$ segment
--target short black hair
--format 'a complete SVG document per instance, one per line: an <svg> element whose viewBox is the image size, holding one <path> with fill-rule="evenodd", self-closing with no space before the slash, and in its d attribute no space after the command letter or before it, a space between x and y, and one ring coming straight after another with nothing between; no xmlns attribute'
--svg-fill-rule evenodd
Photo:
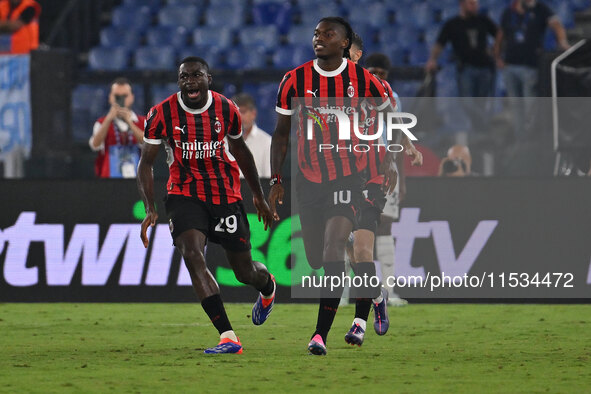
<svg viewBox="0 0 591 394"><path fill-rule="evenodd" d="M390 59L384 54L380 53L374 53L370 55L365 59L365 68L375 67L383 69L389 71L391 67Z"/></svg>
<svg viewBox="0 0 591 394"><path fill-rule="evenodd" d="M131 86L130 80L124 77L116 77L118 78L114 79L111 85L126 85L126 84Z"/></svg>
<svg viewBox="0 0 591 394"><path fill-rule="evenodd" d="M352 44L353 45L357 46L360 50L363 50L363 41L361 37L356 33L354 31L353 35Z"/></svg>
<svg viewBox="0 0 591 394"><path fill-rule="evenodd" d="M238 107L244 106L249 107L253 109L256 108L256 103L254 98L250 94L243 92L242 92L232 97L232 101L234 101L236 105L240 106Z"/></svg>
<svg viewBox="0 0 591 394"><path fill-rule="evenodd" d="M335 16L325 17L320 20L319 23L322 22L336 23L342 25L345 29L347 38L349 42L347 47L344 49L344 53L343 57L350 58L349 51L353 42L353 30L351 26L348 21L341 17Z"/></svg>
<svg viewBox="0 0 591 394"><path fill-rule="evenodd" d="M179 68L182 64L189 63L199 63L203 65L204 65L208 72L210 71L209 65L208 64L203 58L195 56L188 56L181 60L179 64Z"/></svg>

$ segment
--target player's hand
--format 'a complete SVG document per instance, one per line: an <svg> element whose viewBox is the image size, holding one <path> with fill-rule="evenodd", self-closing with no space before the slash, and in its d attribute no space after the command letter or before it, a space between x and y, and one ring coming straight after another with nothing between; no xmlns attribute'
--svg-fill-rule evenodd
<svg viewBox="0 0 591 394"><path fill-rule="evenodd" d="M278 221L280 218L277 212L276 205L277 201L281 205L283 204L284 190L283 186L278 183L272 186L269 195L268 200L269 198L269 203L272 214L275 221Z"/></svg>
<svg viewBox="0 0 591 394"><path fill-rule="evenodd" d="M382 190L384 193L391 194L393 193L397 184L398 178L398 172L397 172L394 158L393 154L385 157L382 166L382 171L384 175L384 179L382 185Z"/></svg>
<svg viewBox="0 0 591 394"><path fill-rule="evenodd" d="M426 62L425 66L425 70L429 73L432 73L436 71L437 71L438 67L437 61L430 59Z"/></svg>
<svg viewBox="0 0 591 394"><path fill-rule="evenodd" d="M406 154L411 157L412 161L411 160L411 165L416 166L422 166L423 162L423 156L421 152L417 150L415 146L411 144L405 150Z"/></svg>
<svg viewBox="0 0 591 394"><path fill-rule="evenodd" d="M263 197L253 196L253 203L256 209L259 222L263 219L264 226L264 230L266 230L272 226L273 220L273 214L267 203Z"/></svg>
<svg viewBox="0 0 591 394"><path fill-rule="evenodd" d="M147 248L149 244L149 241L147 235L147 231L148 227L154 227L158 218L158 214L155 212L151 211L149 212L148 212L141 225L141 232L140 236L142 241L145 248Z"/></svg>

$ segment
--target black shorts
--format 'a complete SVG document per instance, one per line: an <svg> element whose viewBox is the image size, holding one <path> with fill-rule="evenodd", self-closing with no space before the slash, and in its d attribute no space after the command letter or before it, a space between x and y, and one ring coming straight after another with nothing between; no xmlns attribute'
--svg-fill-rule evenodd
<svg viewBox="0 0 591 394"><path fill-rule="evenodd" d="M355 175L340 179L335 181L323 183L316 183L308 181L303 174L298 173L296 180L296 193L302 226L324 224L330 217L342 216L348 218L356 229L358 224L357 219L358 213L363 200L362 188L363 182L363 178Z"/></svg>
<svg viewBox="0 0 591 394"><path fill-rule="evenodd" d="M242 201L224 205L217 205L204 202L196 198L177 195L167 195L165 203L166 211L169 221L170 229L174 245L178 236L185 231L195 229L203 233L210 241L220 244L224 249L235 252L247 251L251 249L249 225Z"/></svg>
<svg viewBox="0 0 591 394"><path fill-rule="evenodd" d="M364 195L364 199L359 214L358 223L359 221L358 229L364 229L376 233L378 224L386 202L386 195L382 190L380 184L368 183L363 193Z"/></svg>

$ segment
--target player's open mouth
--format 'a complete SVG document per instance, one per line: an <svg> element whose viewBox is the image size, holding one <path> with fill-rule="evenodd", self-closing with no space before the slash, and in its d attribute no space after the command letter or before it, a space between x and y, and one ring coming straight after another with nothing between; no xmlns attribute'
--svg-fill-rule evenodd
<svg viewBox="0 0 591 394"><path fill-rule="evenodd" d="M320 44L316 44L314 47L315 51L316 50L324 49L325 47L324 45Z"/></svg>
<svg viewBox="0 0 591 394"><path fill-rule="evenodd" d="M192 100L194 100L198 98L200 93L196 90L189 90L191 91L187 91L187 97Z"/></svg>

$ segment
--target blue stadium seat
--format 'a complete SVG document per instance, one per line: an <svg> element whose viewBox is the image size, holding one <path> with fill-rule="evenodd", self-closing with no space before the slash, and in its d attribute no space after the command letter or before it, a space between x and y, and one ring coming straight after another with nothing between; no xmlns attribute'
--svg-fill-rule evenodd
<svg viewBox="0 0 591 394"><path fill-rule="evenodd" d="M239 32L240 42L245 46L249 46L260 45L270 49L271 48L277 46L279 41L279 36L277 28L271 25L269 26L251 26L242 28Z"/></svg>
<svg viewBox="0 0 591 394"><path fill-rule="evenodd" d="M208 28L203 28L195 29L193 32L193 42L195 46L215 46L219 48L224 49L229 48L233 43L233 35L231 30L222 28L218 29Z"/></svg>
<svg viewBox="0 0 591 394"><path fill-rule="evenodd" d="M434 17L434 7L430 6L429 3L417 3L412 7L412 11L414 16L415 24L418 27L422 28L426 28L432 24Z"/></svg>
<svg viewBox="0 0 591 394"><path fill-rule="evenodd" d="M83 143L87 143L92 133L93 125L98 118L104 116L108 110L108 90L104 86L94 85L77 85L72 92L72 131L74 141Z"/></svg>
<svg viewBox="0 0 591 394"><path fill-rule="evenodd" d="M241 28L244 24L244 11L242 7L229 7L225 5L218 5L214 6L210 6L206 13L205 25L218 29L221 28L227 28L234 29Z"/></svg>
<svg viewBox="0 0 591 394"><path fill-rule="evenodd" d="M205 8L206 6L207 0L167 0L166 3L168 5L173 5L177 6L180 5L182 6L187 5L191 5L195 6L199 8Z"/></svg>
<svg viewBox="0 0 591 394"><path fill-rule="evenodd" d="M196 6L190 5L182 6L178 5L170 5L160 9L158 13L158 20L160 25L165 26L181 26L191 30L197 26L199 21L198 16L198 10Z"/></svg>
<svg viewBox="0 0 591 394"><path fill-rule="evenodd" d="M127 68L129 58L127 49L123 47L114 47L110 48L96 47L89 51L89 68L92 70L119 71Z"/></svg>
<svg viewBox="0 0 591 394"><path fill-rule="evenodd" d="M272 133L274 129L277 115L275 111L277 92L279 82L275 83L260 83L262 84L244 83L242 91L251 95L255 98L258 114L256 122L258 127L269 133Z"/></svg>
<svg viewBox="0 0 591 394"><path fill-rule="evenodd" d="M274 67L282 69L292 69L301 65L315 58L314 51L310 45L302 46L304 45L286 45L278 48L274 53L272 58Z"/></svg>
<svg viewBox="0 0 591 394"><path fill-rule="evenodd" d="M161 102L179 90L176 83L169 83L167 84L156 84L152 85L152 98L151 107Z"/></svg>
<svg viewBox="0 0 591 394"><path fill-rule="evenodd" d="M304 7L300 7L300 16L301 24L308 25L316 25L321 18L329 16L346 16L344 9L335 3L325 3L323 4L318 4Z"/></svg>
<svg viewBox="0 0 591 394"><path fill-rule="evenodd" d="M100 42L101 46L106 47L117 47L121 46L129 49L133 49L140 45L140 34L137 30L126 28L109 26L104 28L100 32Z"/></svg>
<svg viewBox="0 0 591 394"><path fill-rule="evenodd" d="M383 29L379 30L380 42L387 44L395 40L399 45L410 46L419 41L420 32L417 28L412 25L402 25L404 26L398 25L393 25Z"/></svg>
<svg viewBox="0 0 591 394"><path fill-rule="evenodd" d="M149 7L151 11L155 11L159 9L162 5L162 1L160 0L123 0L123 5L127 7L132 7L136 8L145 6Z"/></svg>
<svg viewBox="0 0 591 394"><path fill-rule="evenodd" d="M281 34L287 33L291 24L292 18L292 6L288 3L265 2L254 5L252 12L254 24L260 26L274 24L279 30Z"/></svg>
<svg viewBox="0 0 591 394"><path fill-rule="evenodd" d="M224 67L230 69L249 69L266 68L267 56L265 47L252 45L253 46L242 46L231 48L226 52L225 63Z"/></svg>
<svg viewBox="0 0 591 394"><path fill-rule="evenodd" d="M135 68L141 70L174 70L176 67L176 60L175 51L172 46L159 46L157 47L140 47L135 51L134 62Z"/></svg>
<svg viewBox="0 0 591 394"><path fill-rule="evenodd" d="M292 44L304 45L308 45L312 48L312 41L316 24L312 25L302 25L292 26L287 35L288 42Z"/></svg>
<svg viewBox="0 0 591 394"><path fill-rule="evenodd" d="M414 66L421 65L425 64L429 58L429 48L423 44L418 43L413 45L410 49L409 60L410 64Z"/></svg>
<svg viewBox="0 0 591 394"><path fill-rule="evenodd" d="M113 26L129 29L134 29L142 32L152 22L152 18L150 8L146 6L139 7L128 7L124 5L114 9L112 16L112 22Z"/></svg>
<svg viewBox="0 0 591 394"><path fill-rule="evenodd" d="M431 26L424 31L424 38L426 43L430 46L432 46L436 41L439 35L440 29L440 27L436 26Z"/></svg>
<svg viewBox="0 0 591 394"><path fill-rule="evenodd" d="M186 47L179 50L178 54L179 60L181 60L186 57L193 56L197 56L203 58L208 64L211 69L219 67L221 63L221 58L220 60L222 50L220 48L208 46L194 46L192 47Z"/></svg>
<svg viewBox="0 0 591 394"><path fill-rule="evenodd" d="M157 26L148 29L146 32L146 41L148 46L164 46L171 45L178 49L186 46L188 33L187 29L181 26L180 27L168 26Z"/></svg>

